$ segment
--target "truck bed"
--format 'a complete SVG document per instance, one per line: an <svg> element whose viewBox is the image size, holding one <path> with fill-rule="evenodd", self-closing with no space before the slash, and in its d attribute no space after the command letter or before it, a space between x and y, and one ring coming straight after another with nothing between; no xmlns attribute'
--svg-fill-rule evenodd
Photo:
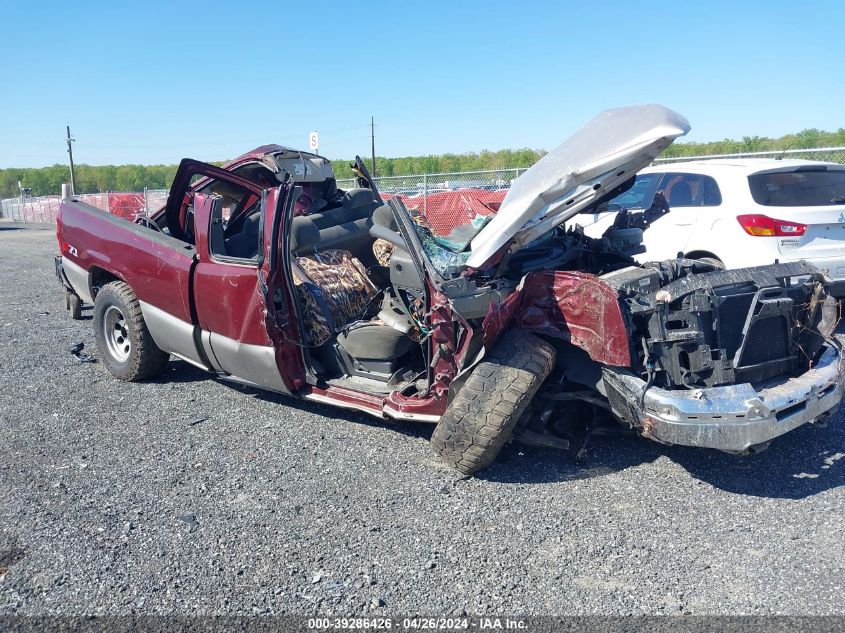
<svg viewBox="0 0 845 633"><path fill-rule="evenodd" d="M140 301L150 304L183 321L190 323L192 318L189 284L196 251L194 246L163 233L110 214L85 203L71 199L62 202L57 221L57 234L65 272L69 281L84 300L93 304L92 287L98 285L98 278L108 282L117 278L129 284Z"/></svg>

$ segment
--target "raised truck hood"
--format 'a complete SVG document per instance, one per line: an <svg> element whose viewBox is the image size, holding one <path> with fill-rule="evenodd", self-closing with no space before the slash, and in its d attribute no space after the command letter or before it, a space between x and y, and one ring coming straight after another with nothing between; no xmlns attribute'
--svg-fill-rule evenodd
<svg viewBox="0 0 845 633"><path fill-rule="evenodd" d="M681 115L660 105L650 104L610 109L601 113L543 158L516 180L504 199L496 215L473 239L467 266L480 268L509 241L513 252L588 207L651 163L655 157L678 137L686 134L690 128L689 122Z"/></svg>

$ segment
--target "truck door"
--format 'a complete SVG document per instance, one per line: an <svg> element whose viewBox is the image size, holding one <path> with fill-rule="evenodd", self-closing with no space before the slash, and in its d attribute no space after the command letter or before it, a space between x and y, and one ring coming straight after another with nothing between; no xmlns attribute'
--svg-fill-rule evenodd
<svg viewBox="0 0 845 633"><path fill-rule="evenodd" d="M302 355L296 342L296 328L289 316L289 290L284 280L284 271L276 264L283 239L283 216L290 211L289 184L268 188L220 168L185 158L176 174L162 221L171 233L195 245L196 259L188 291L191 297L194 340L204 365L252 384L289 394L301 385Z"/></svg>
<svg viewBox="0 0 845 633"><path fill-rule="evenodd" d="M256 183L219 168L196 161L184 160L176 175L166 211L167 228L196 246L196 261L188 290L193 298L194 341L205 365L216 371L227 373L246 382L277 391L290 392L276 364L276 350L267 333L264 295L259 279L259 263L264 245L263 229L267 192ZM270 189L274 205L281 189Z"/></svg>
<svg viewBox="0 0 845 633"><path fill-rule="evenodd" d="M194 193L193 208L198 260L193 277L193 293L200 333L200 344L213 368L255 385L285 392L289 391L280 374L276 362L275 349L266 329L264 296L259 285L259 253L263 245L261 233L265 209L266 194L261 190L241 187L230 181L216 179L212 184L202 187L203 192Z"/></svg>

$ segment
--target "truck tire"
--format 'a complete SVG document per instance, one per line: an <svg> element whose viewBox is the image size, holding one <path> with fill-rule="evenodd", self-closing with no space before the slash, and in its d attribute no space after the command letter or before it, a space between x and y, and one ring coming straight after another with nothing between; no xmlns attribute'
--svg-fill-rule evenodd
<svg viewBox="0 0 845 633"><path fill-rule="evenodd" d="M80 297L70 290L65 290L66 308L70 311L72 320L82 320L82 301Z"/></svg>
<svg viewBox="0 0 845 633"><path fill-rule="evenodd" d="M110 373L118 379L131 382L139 381L159 374L165 368L170 356L157 347L144 322L139 301L129 286L125 282L115 281L107 284L100 289L95 298L93 319L96 339L102 361Z"/></svg>
<svg viewBox="0 0 845 633"><path fill-rule="evenodd" d="M554 365L556 350L542 339L523 331L511 330L502 335L485 360L474 369L439 421L431 438L433 449L444 461L464 474L472 474L491 465L504 445L510 438L516 424Z"/></svg>

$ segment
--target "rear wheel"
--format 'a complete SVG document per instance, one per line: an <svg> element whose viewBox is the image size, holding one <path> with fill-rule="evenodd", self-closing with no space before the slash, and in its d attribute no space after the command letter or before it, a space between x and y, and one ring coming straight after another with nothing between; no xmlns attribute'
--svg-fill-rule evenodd
<svg viewBox="0 0 845 633"><path fill-rule="evenodd" d="M73 292L67 289L65 290L66 308L70 311L72 319L77 320L81 320L82 316L82 301L80 297Z"/></svg>
<svg viewBox="0 0 845 633"><path fill-rule="evenodd" d="M540 338L520 330L512 330L503 334L486 359L474 369L441 418L431 438L433 448L445 462L465 474L472 474L489 466L496 458L504 444L510 439L515 425L537 391L554 366L555 349Z"/></svg>
<svg viewBox="0 0 845 633"><path fill-rule="evenodd" d="M105 366L113 376L126 381L139 381L158 374L163 370L170 356L157 347L144 322L139 302L129 286L123 282L112 282L102 287L97 294L94 306L94 318L95 334L100 355Z"/></svg>
<svg viewBox="0 0 845 633"><path fill-rule="evenodd" d="M713 257L700 257L696 260L714 266L715 268L725 270L725 265L722 261L717 258Z"/></svg>

